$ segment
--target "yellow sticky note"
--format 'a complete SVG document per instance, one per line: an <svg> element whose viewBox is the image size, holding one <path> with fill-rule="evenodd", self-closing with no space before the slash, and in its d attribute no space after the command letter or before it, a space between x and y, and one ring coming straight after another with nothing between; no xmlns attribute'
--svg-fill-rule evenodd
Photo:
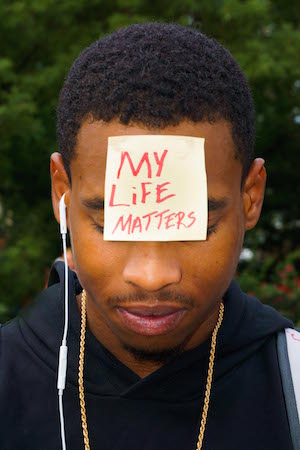
<svg viewBox="0 0 300 450"><path fill-rule="evenodd" d="M204 138L184 136L154 135L135 135L127 136L108 137L108 144L105 182L104 221L104 240L115 241L178 241L205 240L207 236L207 183L205 165Z"/></svg>

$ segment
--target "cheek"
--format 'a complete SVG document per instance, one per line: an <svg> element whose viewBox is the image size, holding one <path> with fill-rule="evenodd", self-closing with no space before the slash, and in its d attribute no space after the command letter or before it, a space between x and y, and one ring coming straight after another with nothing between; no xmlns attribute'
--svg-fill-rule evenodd
<svg viewBox="0 0 300 450"><path fill-rule="evenodd" d="M243 240L243 234L241 231L239 220L235 223L231 223L230 226L223 226L218 229L217 233L211 235L206 242L198 244L198 251L193 251L193 255L190 256L188 265L186 262L186 270L187 274L192 274L191 282L195 285L201 297L210 298L220 298L224 293L228 287L234 275L238 262Z"/></svg>
<svg viewBox="0 0 300 450"><path fill-rule="evenodd" d="M74 214L71 218L71 227L70 231L74 264L80 283L84 286L89 286L94 287L97 292L104 291L105 287L112 283L112 279L116 280L120 271L120 258L116 257L114 250L114 243L106 242L102 240L102 234L95 229L92 224L92 220L88 217L82 218L78 215Z"/></svg>

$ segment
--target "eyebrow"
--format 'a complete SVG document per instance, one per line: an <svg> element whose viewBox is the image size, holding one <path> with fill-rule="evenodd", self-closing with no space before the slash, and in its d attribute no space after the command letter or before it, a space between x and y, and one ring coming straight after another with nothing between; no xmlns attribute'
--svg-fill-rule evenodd
<svg viewBox="0 0 300 450"><path fill-rule="evenodd" d="M210 212L219 210L224 209L228 206L229 202L228 198L224 197L219 199L217 199L213 197L209 197L208 202L208 211Z"/></svg>
<svg viewBox="0 0 300 450"><path fill-rule="evenodd" d="M104 210L104 199L101 197L93 197L95 198L85 199L80 199L81 204L85 207L89 209L97 211L102 210Z"/></svg>

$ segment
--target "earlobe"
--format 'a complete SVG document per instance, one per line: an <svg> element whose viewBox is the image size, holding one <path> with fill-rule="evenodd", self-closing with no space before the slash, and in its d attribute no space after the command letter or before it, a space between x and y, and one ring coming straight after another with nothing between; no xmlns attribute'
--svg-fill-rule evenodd
<svg viewBox="0 0 300 450"><path fill-rule="evenodd" d="M244 221L245 231L249 230L255 226L259 218L261 212L264 196L265 187L266 181L266 171L264 165L265 161L261 158L256 158L252 164L243 186L243 194L244 216Z"/></svg>
<svg viewBox="0 0 300 450"><path fill-rule="evenodd" d="M61 155L56 152L51 155L50 165L51 181L51 190L53 210L56 219L58 223L60 223L59 212L59 203L61 198L64 193L66 194L65 198L65 202L68 210L70 198L70 184L68 176L65 170ZM67 223L68 225L68 218Z"/></svg>

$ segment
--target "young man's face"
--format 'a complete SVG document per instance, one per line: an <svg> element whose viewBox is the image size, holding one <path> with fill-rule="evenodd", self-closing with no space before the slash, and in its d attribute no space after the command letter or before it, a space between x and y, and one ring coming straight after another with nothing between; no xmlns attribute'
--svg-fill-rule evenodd
<svg viewBox="0 0 300 450"><path fill-rule="evenodd" d="M168 127L162 130L149 130L139 125L125 126L116 121L108 123L84 121L77 137L76 156L71 163L72 188L70 187L59 154L52 155L53 202L55 214L58 219L58 203L61 195L65 192L74 263L80 282L87 292L88 300L88 322L92 331L106 347L118 356L123 353L134 354L142 359L162 359L174 351L192 348L207 338L216 321L220 302L233 277L241 250L245 230L253 227L258 219L263 198L265 175L263 160L256 159L241 190L242 164L235 157L235 149L229 126L224 120L214 124L182 122L177 126ZM206 241L170 242L118 242L104 241L101 229L103 225L103 210L90 209L84 205L88 199L104 198L105 168L108 136L148 134L182 135L205 138L205 152L209 209L208 236Z"/></svg>

